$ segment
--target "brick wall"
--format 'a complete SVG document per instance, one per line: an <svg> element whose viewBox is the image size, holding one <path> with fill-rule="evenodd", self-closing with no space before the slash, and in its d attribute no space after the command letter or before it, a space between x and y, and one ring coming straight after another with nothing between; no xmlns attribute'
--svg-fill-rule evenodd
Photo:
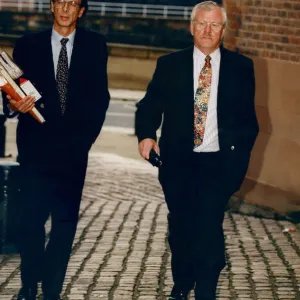
<svg viewBox="0 0 300 300"><path fill-rule="evenodd" d="M224 42L225 46L231 49L247 55L300 63L300 0L223 0L228 16L228 25L226 37Z"/></svg>

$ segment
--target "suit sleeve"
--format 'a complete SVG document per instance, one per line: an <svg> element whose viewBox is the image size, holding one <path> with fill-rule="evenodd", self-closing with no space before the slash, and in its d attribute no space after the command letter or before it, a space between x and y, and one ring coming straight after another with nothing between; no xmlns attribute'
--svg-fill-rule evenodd
<svg viewBox="0 0 300 300"><path fill-rule="evenodd" d="M149 138L157 140L156 132L160 125L162 121L163 108L164 78L162 66L162 61L160 57L157 62L157 66L152 79L148 86L146 94L144 98L137 104L136 119L135 124L136 128L136 133L139 142L144 139Z"/></svg>
<svg viewBox="0 0 300 300"><path fill-rule="evenodd" d="M7 99L6 97L6 93L2 91L1 90L2 95L3 111L4 115L8 118L13 118L18 115L18 112L14 112L9 109L8 104L9 104Z"/></svg>
<svg viewBox="0 0 300 300"><path fill-rule="evenodd" d="M103 59L97 61L98 66L95 67L98 72L94 78L94 86L89 90L92 94L88 97L95 97L95 93L94 88L99 87L100 94L97 98L95 102L95 107L92 107L92 113L90 119L89 128L90 134L92 138L92 143L94 142L100 133L102 127L105 120L106 112L108 108L110 99L110 95L108 89L107 65L108 59L108 53L107 46L106 42L103 42L102 51L103 55Z"/></svg>

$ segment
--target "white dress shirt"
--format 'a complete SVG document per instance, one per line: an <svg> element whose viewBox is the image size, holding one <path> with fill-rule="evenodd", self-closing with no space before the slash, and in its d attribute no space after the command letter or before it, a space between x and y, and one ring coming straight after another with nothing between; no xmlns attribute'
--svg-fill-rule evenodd
<svg viewBox="0 0 300 300"><path fill-rule="evenodd" d="M68 38L69 40L66 45L67 50L68 62L68 66L70 67L71 58L74 42L75 37L76 29L68 36L66 37L62 36L54 30L54 28L53 27L52 32L51 41L53 57L54 66L55 76L56 77L58 61L60 52L62 47L61 42L60 42L62 38Z"/></svg>
<svg viewBox="0 0 300 300"><path fill-rule="evenodd" d="M220 150L219 145L218 132L217 109L217 100L219 77L220 63L221 57L220 50L218 47L214 52L210 54L211 60L210 62L212 67L212 78L210 96L208 105L208 109L203 142L202 144L194 149L194 152L216 152ZM201 52L197 47L194 47L193 59L194 65L194 99L198 86L198 82L201 71L205 64L206 55Z"/></svg>

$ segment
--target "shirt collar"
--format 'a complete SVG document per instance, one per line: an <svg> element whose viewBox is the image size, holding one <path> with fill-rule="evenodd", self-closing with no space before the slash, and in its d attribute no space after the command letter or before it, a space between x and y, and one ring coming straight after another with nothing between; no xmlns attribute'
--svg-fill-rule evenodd
<svg viewBox="0 0 300 300"><path fill-rule="evenodd" d="M207 55L206 55L202 52L195 46L194 47L194 56L198 58L199 59L204 62ZM220 58L221 53L220 52L220 48L217 48L214 52L209 55L211 57L211 61L214 62L219 60Z"/></svg>
<svg viewBox="0 0 300 300"><path fill-rule="evenodd" d="M62 38L67 38L69 39L68 44L69 42L71 46L73 46L75 37L76 29L69 35L66 37L65 37L61 35L53 28L52 29L52 34L51 38L53 42L59 45L61 45L61 43L60 42Z"/></svg>

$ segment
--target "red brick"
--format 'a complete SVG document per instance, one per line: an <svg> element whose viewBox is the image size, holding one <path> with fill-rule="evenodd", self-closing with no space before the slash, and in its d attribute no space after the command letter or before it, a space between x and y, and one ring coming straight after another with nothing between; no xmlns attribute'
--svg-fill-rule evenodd
<svg viewBox="0 0 300 300"><path fill-rule="evenodd" d="M266 32L266 26L263 24L257 24L256 27L256 31L262 32Z"/></svg>
<svg viewBox="0 0 300 300"><path fill-rule="evenodd" d="M248 13L251 14L258 14L258 9L256 7L252 7L248 9Z"/></svg>
<svg viewBox="0 0 300 300"><path fill-rule="evenodd" d="M265 7L271 8L273 6L273 2L271 1L264 1L263 4L264 8Z"/></svg>
<svg viewBox="0 0 300 300"><path fill-rule="evenodd" d="M285 60L289 61L288 60L290 59L290 55L287 53L280 53L280 59Z"/></svg>
<svg viewBox="0 0 300 300"><path fill-rule="evenodd" d="M275 17L277 17L277 11L275 10L268 10L267 13L267 15Z"/></svg>
<svg viewBox="0 0 300 300"><path fill-rule="evenodd" d="M282 10L277 10L276 13L277 11L277 16L280 17L287 17L287 12Z"/></svg>
<svg viewBox="0 0 300 300"><path fill-rule="evenodd" d="M269 57L269 51L264 50L261 52L261 56L264 57Z"/></svg>
<svg viewBox="0 0 300 300"><path fill-rule="evenodd" d="M282 9L283 7L283 3L281 2L274 2L273 4L273 8Z"/></svg>
<svg viewBox="0 0 300 300"><path fill-rule="evenodd" d="M257 42L256 46L259 48L264 48L265 47L265 43L263 42Z"/></svg>
<svg viewBox="0 0 300 300"><path fill-rule="evenodd" d="M263 20L265 23L270 24L272 23L272 19L269 17L264 17Z"/></svg>
<svg viewBox="0 0 300 300"><path fill-rule="evenodd" d="M254 3L255 6L262 6L262 1L260 0L255 0Z"/></svg>
<svg viewBox="0 0 300 300"><path fill-rule="evenodd" d="M295 44L300 45L300 38L299 37L291 36L289 37L289 41L291 44Z"/></svg>
<svg viewBox="0 0 300 300"><path fill-rule="evenodd" d="M270 51L270 56L271 58L275 58L275 59L279 58L279 53L277 52L272 51L271 53Z"/></svg>
<svg viewBox="0 0 300 300"><path fill-rule="evenodd" d="M298 19L300 16L300 12L288 12L288 18L293 19Z"/></svg>
<svg viewBox="0 0 300 300"><path fill-rule="evenodd" d="M296 56L298 55L290 55L290 60L296 62L300 62L300 55Z"/></svg>
<svg viewBox="0 0 300 300"><path fill-rule="evenodd" d="M261 40L261 34L259 33L254 32L252 35L253 39L260 40Z"/></svg>
<svg viewBox="0 0 300 300"><path fill-rule="evenodd" d="M245 14L249 14L249 10L250 8L246 6L245 6L240 9L240 13Z"/></svg>
<svg viewBox="0 0 300 300"><path fill-rule="evenodd" d="M283 45L277 44L275 45L276 51L284 51L285 47Z"/></svg>
<svg viewBox="0 0 300 300"><path fill-rule="evenodd" d="M293 5L293 9L298 10L300 10L300 3L294 3Z"/></svg>
<svg viewBox="0 0 300 300"><path fill-rule="evenodd" d="M252 21L256 23L262 23L263 22L263 18L260 16L252 16Z"/></svg>
<svg viewBox="0 0 300 300"><path fill-rule="evenodd" d="M251 22L252 20L252 16L248 15L247 15L243 17L246 19L244 20Z"/></svg>
<svg viewBox="0 0 300 300"><path fill-rule="evenodd" d="M267 9L258 9L257 12L260 16L261 15L266 16L268 11Z"/></svg>
<svg viewBox="0 0 300 300"><path fill-rule="evenodd" d="M277 34L288 35L293 35L294 33L294 32L293 28L286 27L276 26L276 29L275 30Z"/></svg>
<svg viewBox="0 0 300 300"><path fill-rule="evenodd" d="M227 8L227 13L234 13L232 14L236 13L240 13L240 8L233 6L231 6L228 10Z"/></svg>
<svg viewBox="0 0 300 300"><path fill-rule="evenodd" d="M272 24L276 25L280 25L281 23L281 19L279 18L272 18L271 21Z"/></svg>
<svg viewBox="0 0 300 300"><path fill-rule="evenodd" d="M261 36L262 40L267 41L271 41L271 39L270 35L266 34L264 34Z"/></svg>
<svg viewBox="0 0 300 300"><path fill-rule="evenodd" d="M283 8L288 9L293 9L293 4L291 3L286 2L284 3L283 4Z"/></svg>

